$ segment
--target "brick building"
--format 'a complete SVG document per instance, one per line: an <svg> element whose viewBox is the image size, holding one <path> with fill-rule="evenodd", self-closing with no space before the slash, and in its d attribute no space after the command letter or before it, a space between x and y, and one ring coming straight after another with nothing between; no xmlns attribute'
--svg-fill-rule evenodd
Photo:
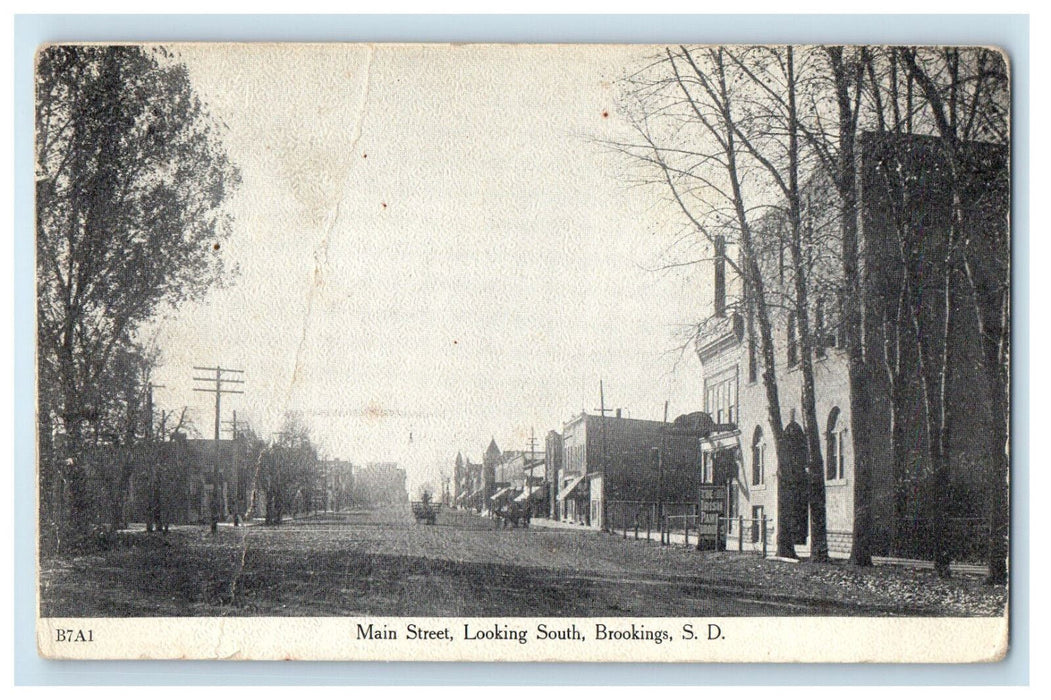
<svg viewBox="0 0 1051 700"><path fill-rule="evenodd" d="M564 424L562 436L562 463L558 479L559 517L602 530L608 526L607 520L616 517L609 509L629 507L634 511L642 505L663 502L668 506L691 504L697 501L702 475L700 464L700 439L703 433L682 420L671 423L582 413ZM658 451L663 449L663 459L657 459Z"/></svg>
<svg viewBox="0 0 1051 700"><path fill-rule="evenodd" d="M988 452L1003 446L986 444L993 416L989 408L990 387L979 367L981 355L976 321L967 308L954 309L952 376L948 388L954 416L951 444L952 497L949 512L933 512L930 474L915 346L904 345L900 358L904 380L898 397L898 425L892 425L892 395L884 360L887 338L900 329L906 337L913 329L889 324L900 283L892 276L898 257L895 210L918 235L920 251L930 268L923 281L926 299L920 326L936 330L943 321L942 247L951 214L945 164L935 139L863 134L858 142L859 241L862 253L862 312L866 394L863 438L872 450L874 553L926 557L931 523L938 518L955 518L962 531L983 517L982 487ZM730 484L732 513L754 518L770 517L770 539L782 528L789 530L800 554L809 548L809 500L806 469L807 447L802 428L800 350L791 304L773 313L777 381L788 456L779 473L775 448L769 432L767 401L755 331L739 280L728 274L726 258L732 251L718 240L710 270L713 287L713 314L699 326L695 349L703 370L704 409L715 425L702 443L704 480ZM827 245L830 260L816 262L814 276L828 276L825 293L813 293L809 313L814 329L815 400L821 437L829 550L834 555L847 556L852 545L855 469L848 363L837 313L841 301L836 292L837 253L834 235ZM1006 233L988 235L989 229L1007 227L1008 202L1005 152L995 147L971 144L981 164L966 187L972 195L965 205L965 235L974 240L1006 239ZM833 190L830 184L814 180L806 190L805 227L834 230L835 209L819 200ZM784 250L765 250L764 281L788 299L786 257ZM901 168L909 185L905 194L890 191L882 171L889 164ZM891 447L891 433L908 448L904 459L896 459ZM991 250L990 261L1003 258L1005 251ZM758 229L779 225L776 220L766 219ZM758 533L749 529L746 540L759 540Z"/></svg>

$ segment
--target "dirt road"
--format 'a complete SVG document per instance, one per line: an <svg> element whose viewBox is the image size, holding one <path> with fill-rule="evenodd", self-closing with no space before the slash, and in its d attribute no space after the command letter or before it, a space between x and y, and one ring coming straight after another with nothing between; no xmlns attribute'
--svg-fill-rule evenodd
<svg viewBox="0 0 1051 700"><path fill-rule="evenodd" d="M696 551L591 532L540 528L500 530L484 518L463 512L442 511L435 526L414 523L408 507L380 511L322 515L290 522L278 527L222 527L217 538L202 528L185 528L165 536L130 532L117 547L95 554L42 561L42 613L47 616L287 615L292 616L744 616L767 615L941 615L994 614L1003 608L1004 589L983 587L978 580L939 581L928 572L853 569L843 564L813 565L766 561L750 555Z"/></svg>

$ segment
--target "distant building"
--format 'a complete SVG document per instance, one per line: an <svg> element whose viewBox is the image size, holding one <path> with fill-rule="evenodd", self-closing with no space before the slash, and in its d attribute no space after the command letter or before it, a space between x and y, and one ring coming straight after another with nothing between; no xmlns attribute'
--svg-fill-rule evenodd
<svg viewBox="0 0 1051 700"><path fill-rule="evenodd" d="M482 486L480 496L480 505L479 510L488 510L492 499L498 489L496 478L496 470L501 458L501 452L495 441L494 437L483 455L482 470Z"/></svg>
<svg viewBox="0 0 1051 700"><path fill-rule="evenodd" d="M156 509L160 511L156 515L170 524L192 524L209 522L214 512L220 520L232 518L236 512L241 518L252 514L253 506L258 505L255 498L255 459L244 439L230 440L190 439L178 432L171 440L140 446L137 451L141 465L135 472L127 502L129 508L128 517L136 521L143 520ZM106 458L110 448L103 448L95 453L88 452L85 457L89 460Z"/></svg>
<svg viewBox="0 0 1051 700"><path fill-rule="evenodd" d="M557 520L560 516L560 512L558 496L559 486L559 474L562 469L563 461L563 443L562 436L559 432L552 430L547 433L545 440L544 462L545 466L545 480L548 486L548 517Z"/></svg>
<svg viewBox="0 0 1051 700"><path fill-rule="evenodd" d="M582 413L564 425L562 437L562 467L559 473L559 490L557 495L562 519L604 530L616 514L609 512L612 507L619 513L630 504L633 513L641 504L656 517L656 506L662 502L668 507L691 508L697 500L702 477L700 458L701 431L679 421L672 423Z"/></svg>
<svg viewBox="0 0 1051 700"><path fill-rule="evenodd" d="M470 457L464 458L462 453L457 453L454 466L453 487L453 503L458 508L474 510L480 512L482 509L484 494L483 464L471 463Z"/></svg>
<svg viewBox="0 0 1051 700"><path fill-rule="evenodd" d="M453 505L457 507L463 507L466 495L467 496L469 487L465 470L465 463L462 453L458 452L455 459L453 473L451 495Z"/></svg>
<svg viewBox="0 0 1051 700"><path fill-rule="evenodd" d="M496 490L490 498L490 508L512 501L531 504L536 512L547 503L547 494L544 485L544 461L542 453L526 451L515 451L509 450L501 454L494 467L494 482Z"/></svg>
<svg viewBox="0 0 1051 700"><path fill-rule="evenodd" d="M357 468L351 462L339 459L319 460L318 467L322 484L321 505L323 510L330 511L337 511L346 510L351 507L354 495L355 481L354 473Z"/></svg>
<svg viewBox="0 0 1051 700"><path fill-rule="evenodd" d="M455 459L453 477L453 503L458 508L472 508L473 500L476 491L481 490L480 482L479 465L472 465L469 458L464 458L462 453L458 452Z"/></svg>
<svg viewBox="0 0 1051 700"><path fill-rule="evenodd" d="M354 472L354 502L367 506L404 504L409 501L406 485L406 472L395 463L389 462L372 462Z"/></svg>

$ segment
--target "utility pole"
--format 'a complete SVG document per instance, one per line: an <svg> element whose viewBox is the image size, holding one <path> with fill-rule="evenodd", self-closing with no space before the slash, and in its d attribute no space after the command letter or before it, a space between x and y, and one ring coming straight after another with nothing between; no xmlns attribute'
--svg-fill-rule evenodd
<svg viewBox="0 0 1051 700"><path fill-rule="evenodd" d="M233 489L234 511L234 526L240 525L240 517L241 513L245 512L244 505L243 490L243 479L238 464L239 442L237 413L235 409L232 413L232 420L223 422L230 425L232 440L232 472L236 481Z"/></svg>
<svg viewBox="0 0 1051 700"><path fill-rule="evenodd" d="M533 486L530 480L533 476L533 469L536 462L536 446L535 427L531 426L530 438L529 439L530 455L525 478L526 493L531 496L533 490Z"/></svg>
<svg viewBox="0 0 1051 700"><path fill-rule="evenodd" d="M608 412L612 413L613 409L606 409L604 402L604 389L603 380L600 379L600 408L593 409L599 411L604 418L606 414Z"/></svg>
<svg viewBox="0 0 1051 700"><path fill-rule="evenodd" d="M223 394L244 394L243 390L225 388L229 384L243 385L245 380L226 377L224 374L231 374L244 375L244 370L225 368L218 366L212 367L193 366L193 370L201 372L214 372L214 377L193 377L194 382L201 382L214 383L214 387L194 387L194 391L215 394L214 436L215 446L215 460L213 472L213 483L211 511L211 527L213 532L217 532L218 520L225 515L222 501L220 495L220 474L221 454L220 439L221 417L221 398Z"/></svg>
<svg viewBox="0 0 1051 700"><path fill-rule="evenodd" d="M602 485L604 491L605 483L605 478L609 464L606 417L606 412L612 412L612 409L606 409L604 399L604 387L603 380L600 379L600 408L598 410L601 416L602 422ZM602 527L605 528L606 524L604 514L602 512ZM605 507L605 499L603 494L602 502L603 510ZM590 507L588 522L590 523Z"/></svg>

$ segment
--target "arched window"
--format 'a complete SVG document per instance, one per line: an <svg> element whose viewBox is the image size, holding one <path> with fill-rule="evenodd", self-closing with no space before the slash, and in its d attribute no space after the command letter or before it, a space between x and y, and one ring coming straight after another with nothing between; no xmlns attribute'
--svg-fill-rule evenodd
<svg viewBox="0 0 1051 700"><path fill-rule="evenodd" d="M827 452L826 477L828 481L839 481L845 479L845 427L840 420L840 411L838 407L834 407L830 412L828 420L826 435Z"/></svg>
<svg viewBox="0 0 1051 700"><path fill-rule="evenodd" d="M765 444L763 440L763 432L760 426L756 426L753 436L752 443L752 485L763 485L765 477Z"/></svg>

